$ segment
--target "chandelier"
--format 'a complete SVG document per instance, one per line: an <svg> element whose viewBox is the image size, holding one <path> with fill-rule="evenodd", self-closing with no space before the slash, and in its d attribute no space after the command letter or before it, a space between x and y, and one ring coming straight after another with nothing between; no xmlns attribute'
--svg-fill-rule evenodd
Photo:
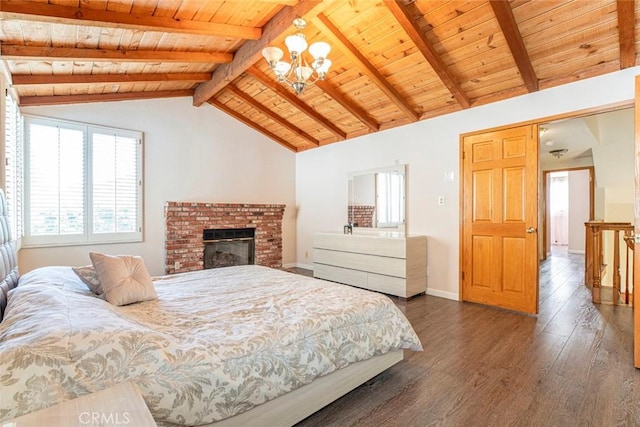
<svg viewBox="0 0 640 427"><path fill-rule="evenodd" d="M298 96L301 94L307 85L313 84L318 80L324 80L332 62L326 57L331 48L329 44L325 42L316 42L309 46L309 52L314 59L310 66L301 54L306 50L308 45L304 36L301 32L307 25L305 20L301 18L297 18L293 21L293 25L296 29L297 33L286 37L285 42L291 58L290 62L282 61L283 55L283 50L277 47L266 47L262 50L262 54L277 78L278 82L290 84Z"/></svg>

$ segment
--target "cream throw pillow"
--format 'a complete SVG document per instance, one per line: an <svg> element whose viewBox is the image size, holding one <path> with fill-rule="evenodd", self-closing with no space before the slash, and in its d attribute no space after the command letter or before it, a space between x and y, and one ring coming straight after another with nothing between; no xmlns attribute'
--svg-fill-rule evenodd
<svg viewBox="0 0 640 427"><path fill-rule="evenodd" d="M114 305L119 306L128 304L156 299L157 295L151 278L141 257L135 256L115 256L91 252L90 257L98 276L107 301Z"/></svg>
<svg viewBox="0 0 640 427"><path fill-rule="evenodd" d="M86 265L88 266L76 267L72 267L72 269L79 277L89 288L91 291L100 296L104 294L104 292L101 286L97 273L92 265Z"/></svg>

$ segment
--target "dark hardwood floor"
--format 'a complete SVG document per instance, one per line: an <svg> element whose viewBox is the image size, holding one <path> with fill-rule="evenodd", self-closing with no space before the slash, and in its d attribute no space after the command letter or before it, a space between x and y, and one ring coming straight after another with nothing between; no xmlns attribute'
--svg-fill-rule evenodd
<svg viewBox="0 0 640 427"><path fill-rule="evenodd" d="M540 315L530 316L469 303L463 303L430 296L422 296L406 301L394 300L407 316L423 343L424 352L405 352L405 360L298 424L302 427L323 426L636 426L640 426L640 371L633 367L632 307L593 304L583 282L583 255L561 254L550 257L540 267Z"/></svg>

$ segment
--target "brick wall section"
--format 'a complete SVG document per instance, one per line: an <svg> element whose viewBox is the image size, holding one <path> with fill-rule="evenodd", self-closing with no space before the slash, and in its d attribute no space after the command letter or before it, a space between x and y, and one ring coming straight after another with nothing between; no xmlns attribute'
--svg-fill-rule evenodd
<svg viewBox="0 0 640 427"><path fill-rule="evenodd" d="M282 222L285 205L269 204L233 204L178 202L166 202L165 207L165 218L166 226L165 251L166 259L165 270L167 274L198 270L203 269L204 244L202 239L203 229L246 228L255 228L255 264L276 268L282 267ZM174 268L176 260L182 266L178 269Z"/></svg>
<svg viewBox="0 0 640 427"><path fill-rule="evenodd" d="M373 227L373 217L375 209L375 206L353 205L348 206L348 219L350 223L357 224L358 227Z"/></svg>

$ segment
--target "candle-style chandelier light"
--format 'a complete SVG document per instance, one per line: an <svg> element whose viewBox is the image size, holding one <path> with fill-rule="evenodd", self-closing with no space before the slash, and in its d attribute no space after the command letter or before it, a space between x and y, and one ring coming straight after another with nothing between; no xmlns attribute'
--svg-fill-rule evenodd
<svg viewBox="0 0 640 427"><path fill-rule="evenodd" d="M296 94L300 95L307 85L313 84L318 80L324 80L332 62L326 58L331 48L329 44L325 42L315 42L308 47L309 52L314 59L310 66L302 56L308 45L305 37L301 32L307 25L305 20L301 18L297 18L293 21L293 25L296 29L297 33L286 37L285 42L291 58L290 62L282 61L283 55L283 50L277 47L267 47L262 50L262 54L275 74L279 82L286 83L292 86Z"/></svg>

